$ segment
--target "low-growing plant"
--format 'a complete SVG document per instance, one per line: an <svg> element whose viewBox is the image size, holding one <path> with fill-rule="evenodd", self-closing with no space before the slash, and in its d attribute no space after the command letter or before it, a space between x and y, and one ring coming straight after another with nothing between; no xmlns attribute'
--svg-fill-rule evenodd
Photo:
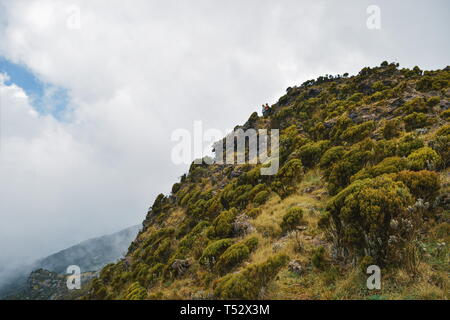
<svg viewBox="0 0 450 320"><path fill-rule="evenodd" d="M303 215L303 210L298 207L294 207L289 209L287 213L283 216L282 221L280 225L283 231L284 232L288 232L296 229L296 227L300 225L302 221Z"/></svg>
<svg viewBox="0 0 450 320"><path fill-rule="evenodd" d="M231 273L218 280L215 285L214 294L217 298L224 299L244 299L248 300L261 298L264 289L276 276L283 266L284 267L289 259L288 255L282 254L268 258L265 262L251 265L237 273Z"/></svg>
<svg viewBox="0 0 450 320"><path fill-rule="evenodd" d="M258 237L253 237L246 240L234 244L225 250L225 251L219 258L216 264L216 267L219 272L223 274L228 272L232 270L233 268L237 266L249 257L251 252L255 249L258 243Z"/></svg>
<svg viewBox="0 0 450 320"><path fill-rule="evenodd" d="M407 157L408 167L412 170L418 171L423 170L434 170L438 168L441 164L441 159L439 155L432 149L428 147L423 147L413 152Z"/></svg>

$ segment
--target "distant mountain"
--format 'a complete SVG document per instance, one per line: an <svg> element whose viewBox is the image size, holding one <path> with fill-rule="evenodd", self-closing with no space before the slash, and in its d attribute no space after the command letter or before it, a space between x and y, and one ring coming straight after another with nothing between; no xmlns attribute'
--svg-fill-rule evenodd
<svg viewBox="0 0 450 320"><path fill-rule="evenodd" d="M113 262L125 255L129 246L136 236L139 230L139 226L134 226L112 234L103 236L87 240L78 244L37 261L34 269L42 268L54 272L62 274L66 273L67 266L76 265L81 268L82 272L94 271L98 270L108 263Z"/></svg>
<svg viewBox="0 0 450 320"><path fill-rule="evenodd" d="M116 261L125 255L129 246L136 236L139 230L140 226L136 225L112 234L107 235L87 240L37 261L31 265L20 267L16 274L0 287L0 299L8 297L28 299L50 299L55 293L51 288L46 289L44 293L40 289L38 292L30 291L30 283L36 283L36 274L40 280L47 274L53 279L65 279L64 275L68 266L73 265L79 266L83 274L95 272L107 264Z"/></svg>

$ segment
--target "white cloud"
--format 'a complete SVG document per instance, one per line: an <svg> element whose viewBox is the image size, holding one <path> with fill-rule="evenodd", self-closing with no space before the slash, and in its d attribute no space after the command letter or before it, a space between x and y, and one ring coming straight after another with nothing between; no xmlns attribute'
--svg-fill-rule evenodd
<svg viewBox="0 0 450 320"><path fill-rule="evenodd" d="M399 39L422 36L417 28L409 29L392 18L392 11L397 10L401 19L401 5L380 1L381 13L386 15L379 33L366 29L366 11L369 1L352 1L344 7L341 2L307 1L138 1L126 5L123 1L56 1L0 0L0 55L27 66L42 80L67 89L70 98L68 111L63 122L35 114L23 90L15 86L7 86L2 82L2 135L0 155L0 188L2 199L0 206L0 258L41 256L91 236L113 231L141 221L156 194L167 190L184 169L170 163L170 133L177 128L191 129L194 120L204 120L204 128L217 128L223 131L245 121L264 102L274 102L287 87L326 73L332 74L357 71L364 66L378 64L384 59L435 67L447 59L448 46L443 39L433 44L436 50L403 50L394 46ZM67 29L68 5L80 6L81 29ZM436 8L429 12L438 15L446 11ZM409 11L414 11L414 4L408 0ZM415 55L422 60L414 61Z"/></svg>

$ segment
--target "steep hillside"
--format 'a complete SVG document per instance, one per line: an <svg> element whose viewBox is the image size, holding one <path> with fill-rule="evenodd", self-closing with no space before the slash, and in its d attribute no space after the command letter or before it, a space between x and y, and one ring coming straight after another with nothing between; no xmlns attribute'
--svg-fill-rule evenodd
<svg viewBox="0 0 450 320"><path fill-rule="evenodd" d="M325 76L288 89L286 94L273 106L271 115L260 117L255 112L242 128L280 128L280 170L273 176L260 176L261 165L191 165L189 172L174 184L170 195L158 195L143 224L143 229L132 244L125 258L102 269L99 279L94 280L86 299L259 299L407 299L448 299L449 243L449 198L450 86L450 69L423 72L417 66L413 69L399 69L398 64L383 62L380 67L362 69L357 76ZM366 286L366 267L373 264L380 266L382 274L382 290L369 290Z"/></svg>

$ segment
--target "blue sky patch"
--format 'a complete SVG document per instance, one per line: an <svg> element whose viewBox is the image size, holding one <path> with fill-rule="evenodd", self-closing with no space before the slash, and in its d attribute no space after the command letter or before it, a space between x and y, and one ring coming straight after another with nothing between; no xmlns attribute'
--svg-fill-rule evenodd
<svg viewBox="0 0 450 320"><path fill-rule="evenodd" d="M67 107L69 100L68 94L66 89L47 83L42 82L35 74L25 66L13 63L2 57L0 57L0 73L4 73L8 75L9 79L6 83L8 85L14 84L22 88L30 98L33 107L41 114L46 115L50 114L60 120L67 109Z"/></svg>

